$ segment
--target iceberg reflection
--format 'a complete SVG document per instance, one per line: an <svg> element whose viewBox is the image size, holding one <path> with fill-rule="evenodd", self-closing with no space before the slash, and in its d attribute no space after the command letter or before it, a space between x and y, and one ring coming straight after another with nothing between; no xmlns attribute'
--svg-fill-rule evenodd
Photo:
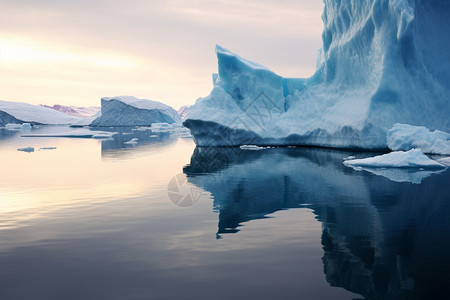
<svg viewBox="0 0 450 300"><path fill-rule="evenodd" d="M205 148L196 148L190 163L184 170L190 182L211 193L219 218L217 236L238 232L240 227L247 221L264 218L269 214L280 210L307 206L312 209L322 225L323 264L327 281L333 286L339 286L370 299L426 298L438 299L450 293L448 270L450 266L448 255L450 251L450 221L448 217L450 210L449 193L450 172L446 171L426 179L420 178L421 184L401 183L389 179L366 172L360 172L343 166L342 159L353 153L318 149L278 148L261 151L245 151L235 148Z"/></svg>

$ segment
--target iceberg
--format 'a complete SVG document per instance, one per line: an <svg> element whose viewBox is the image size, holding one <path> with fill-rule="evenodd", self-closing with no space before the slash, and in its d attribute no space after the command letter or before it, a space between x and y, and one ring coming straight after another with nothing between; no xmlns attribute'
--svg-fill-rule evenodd
<svg viewBox="0 0 450 300"><path fill-rule="evenodd" d="M450 134L442 131L436 130L432 132L424 126L414 126L403 124L395 124L387 133L387 144L390 149L394 151L402 150L405 151L415 148L419 148L425 153L431 154L450 155Z"/></svg>
<svg viewBox="0 0 450 300"><path fill-rule="evenodd" d="M149 126L155 123L176 123L181 124L181 119L176 111L172 108L160 102L144 99L140 99L130 96L121 96L117 97L103 97L101 100L101 115L100 115L88 125L95 127L106 127L113 126L117 127L132 126Z"/></svg>
<svg viewBox="0 0 450 300"><path fill-rule="evenodd" d="M66 125L77 121L79 118L74 116L68 115L52 109L20 102L4 101L0 100L0 126L3 126L9 123L14 124L30 123L32 125L40 124L49 125Z"/></svg>
<svg viewBox="0 0 450 300"><path fill-rule="evenodd" d="M322 36L323 44L318 56L316 72L309 78L285 78L260 65L217 45L218 73L213 75L213 88L209 96L198 99L192 107L184 123L191 131L197 146L281 145L308 145L343 148L387 149L386 133L396 122L446 131L450 131L450 60L448 56L450 49L449 22L450 6L445 0L366 0L338 1L326 0L323 15L324 28Z"/></svg>
<svg viewBox="0 0 450 300"><path fill-rule="evenodd" d="M446 168L443 164L429 158L419 149L413 149L406 152L402 151L398 151L378 156L361 159L344 160L343 164L348 166L355 167L378 168L431 168L429 169L438 168Z"/></svg>

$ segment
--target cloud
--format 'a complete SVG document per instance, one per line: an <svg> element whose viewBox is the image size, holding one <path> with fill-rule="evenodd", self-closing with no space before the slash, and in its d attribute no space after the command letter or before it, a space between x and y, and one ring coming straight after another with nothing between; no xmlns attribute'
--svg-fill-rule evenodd
<svg viewBox="0 0 450 300"><path fill-rule="evenodd" d="M206 95L211 87L209 75L217 70L214 44L220 44L238 53L242 56L266 65L282 75L295 76L305 76L311 74L314 69L316 51L320 44L321 21L320 16L323 4L318 1L297 1L285 0L275 3L271 1L239 1L235 0L225 1L196 0L142 1L138 0L122 1L87 0L69 1L43 0L38 2L29 0L0 0L0 35L16 48L23 40L41 47L29 56L44 57L40 66L49 80L55 79L89 85L96 73L95 83L106 87L92 95L84 94L82 102L98 101L109 85L120 85L126 93L143 93L142 97L157 98L175 106L193 102L196 97ZM8 86L14 78L10 77L6 86L4 78L0 78L0 98L12 98L30 101L34 99L23 99L23 93ZM60 94L56 99L50 86L35 91L50 100L65 102L75 100L69 96L73 85L67 87L67 98ZM16 79L34 77L33 64L22 61L21 72ZM64 70L60 68L62 58L66 58ZM5 72L4 62L0 67L0 74ZM122 63L137 65L134 69ZM128 72L128 76L123 76L123 68ZM109 78L110 82L102 81L102 77ZM111 76L110 71L122 76ZM97 65L107 63L102 67Z"/></svg>

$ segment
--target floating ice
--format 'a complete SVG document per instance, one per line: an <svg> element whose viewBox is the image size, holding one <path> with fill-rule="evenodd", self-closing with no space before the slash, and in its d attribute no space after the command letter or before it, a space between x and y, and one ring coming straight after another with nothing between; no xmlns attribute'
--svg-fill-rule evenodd
<svg viewBox="0 0 450 300"><path fill-rule="evenodd" d="M164 123L153 123L151 126L151 131L156 132L169 132L174 131L174 127L172 124Z"/></svg>
<svg viewBox="0 0 450 300"><path fill-rule="evenodd" d="M110 138L114 135L118 133L114 132L98 131L91 131L87 129L75 129L77 130L65 131L67 132L51 133L29 134L24 134L20 136L23 137L54 137L75 138L94 138L99 139Z"/></svg>
<svg viewBox="0 0 450 300"><path fill-rule="evenodd" d="M30 123L15 124L9 123L7 124L5 124L5 128L9 130L31 130L32 127Z"/></svg>
<svg viewBox="0 0 450 300"><path fill-rule="evenodd" d="M56 147L43 147L39 148L39 150L55 150L58 148Z"/></svg>
<svg viewBox="0 0 450 300"><path fill-rule="evenodd" d="M438 162L429 158L419 149L413 149L406 152L401 151L393 152L386 154L378 156L363 159L359 159L347 160L343 162L345 165L353 167L380 168L445 168L445 166Z"/></svg>
<svg viewBox="0 0 450 300"><path fill-rule="evenodd" d="M240 146L240 149L245 150L253 150L255 151L267 149L267 147L262 147L254 145L244 145Z"/></svg>
<svg viewBox="0 0 450 300"><path fill-rule="evenodd" d="M403 124L395 124L387 133L387 144L390 149L395 151L400 150L406 151L415 148L421 149L424 153L450 155L450 134L442 131L436 130L432 132L427 128L422 126L414 126Z"/></svg>
<svg viewBox="0 0 450 300"><path fill-rule="evenodd" d="M27 152L31 153L29 152L33 152L35 151L34 147L29 146L27 147L19 148L16 150L20 151Z"/></svg>
<svg viewBox="0 0 450 300"><path fill-rule="evenodd" d="M177 112L172 108L160 102L150 100L140 99L130 96L120 96L118 97L105 97L101 99L101 115L91 122L89 126L97 126L101 127L112 126L149 126L155 123L165 122L168 123L181 123L181 120Z"/></svg>
<svg viewBox="0 0 450 300"><path fill-rule="evenodd" d="M138 138L132 138L132 139L126 142L123 143L129 145L134 145L138 144L139 140Z"/></svg>
<svg viewBox="0 0 450 300"><path fill-rule="evenodd" d="M396 123L419 125L450 132L450 58L450 35L448 35L450 8L446 1L402 0L375 1L371 0L345 1L325 0L323 42L317 62L317 71L312 77L304 79L283 78L265 67L247 60L217 45L218 73L213 78L214 87L209 96L200 99L192 106L184 124L190 129L196 143L201 146L236 146L248 144L273 145L313 145L348 148L387 149L386 133Z"/></svg>

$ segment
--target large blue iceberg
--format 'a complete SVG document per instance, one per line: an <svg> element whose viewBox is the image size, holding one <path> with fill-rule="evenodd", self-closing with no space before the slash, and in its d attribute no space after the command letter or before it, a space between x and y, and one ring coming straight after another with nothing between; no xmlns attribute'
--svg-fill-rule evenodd
<svg viewBox="0 0 450 300"><path fill-rule="evenodd" d="M396 123L424 126L433 130L450 131L450 17L450 2L446 0L353 0L345 1L325 0L324 16L323 45L319 52L316 74L309 78L283 78L265 67L242 58L220 46L216 47L218 62L218 74L213 75L214 86L210 96L198 99L183 124L189 127L198 146L232 146L248 144L265 145L312 145L330 147L378 149L387 149L386 133Z"/></svg>

